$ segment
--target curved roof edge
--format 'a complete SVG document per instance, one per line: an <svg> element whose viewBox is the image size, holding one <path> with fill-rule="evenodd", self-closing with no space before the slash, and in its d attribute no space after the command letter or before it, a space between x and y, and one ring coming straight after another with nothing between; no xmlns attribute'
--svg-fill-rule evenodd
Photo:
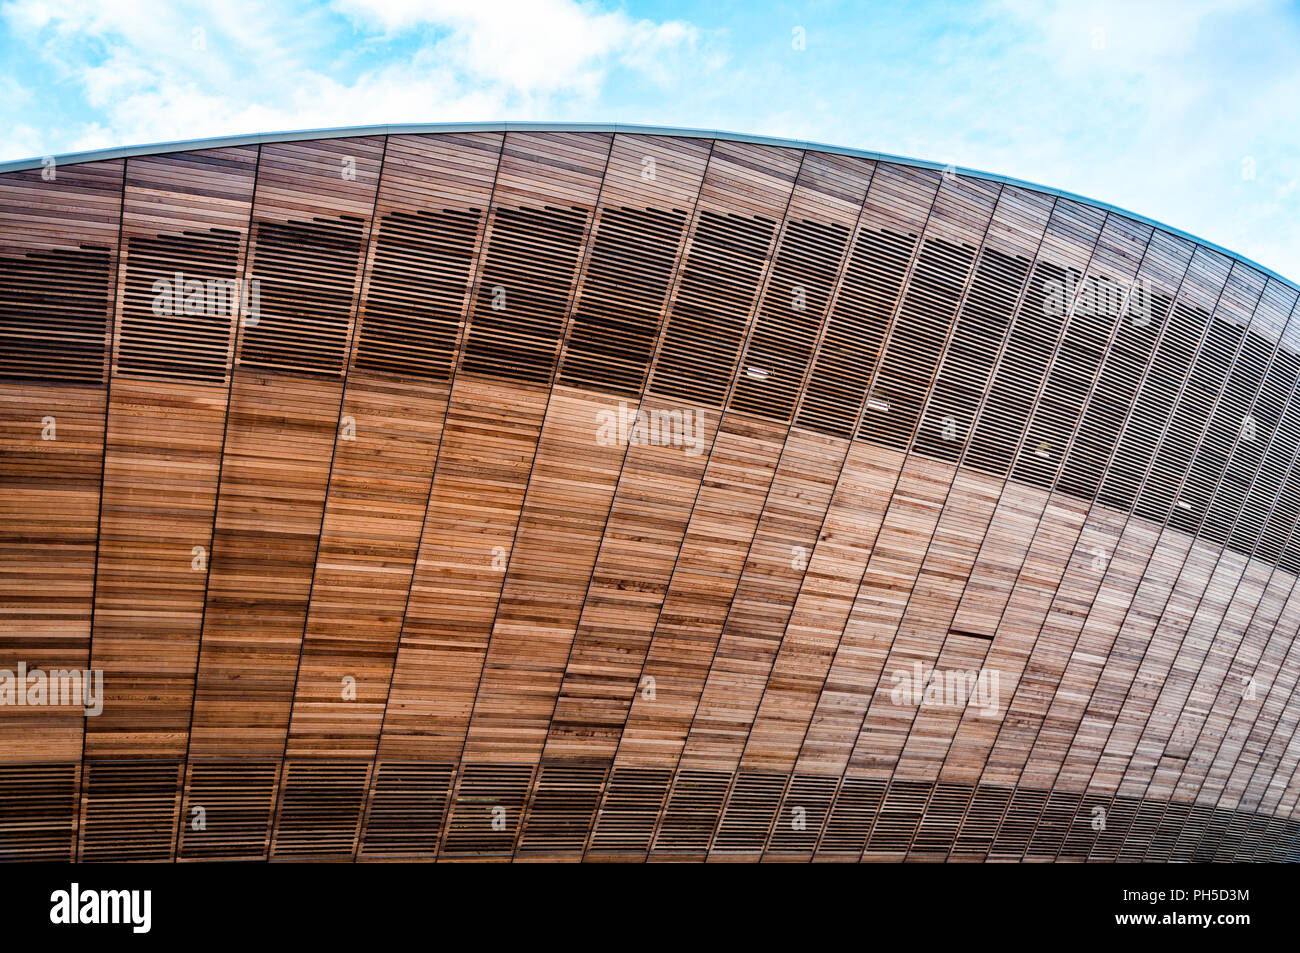
<svg viewBox="0 0 1300 953"><path fill-rule="evenodd" d="M384 124L239 135L120 147L0 162L0 174L40 168L51 157L59 165L243 145L362 136L467 132L545 131L550 132L600 132L715 139L838 154L937 171L951 170L960 175L1028 189L1071 200L1142 223L1224 255L1300 291L1300 284L1230 249L1144 215L1082 195L1004 175L926 160L810 141L715 130L618 123L501 121L475 122Z"/></svg>

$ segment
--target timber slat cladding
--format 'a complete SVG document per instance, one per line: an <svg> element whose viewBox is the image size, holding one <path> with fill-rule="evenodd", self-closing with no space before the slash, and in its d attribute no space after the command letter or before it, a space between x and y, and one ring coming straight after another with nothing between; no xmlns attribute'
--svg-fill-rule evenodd
<svg viewBox="0 0 1300 953"><path fill-rule="evenodd" d="M127 162L122 231L125 247L115 340L115 374L110 387L95 592L92 668L104 670L105 715L86 721L85 758L142 757L183 758L186 753L212 545L212 531L228 406L230 366L242 297L237 281L242 277L257 158L257 149L210 150L179 157L143 157Z"/></svg>
<svg viewBox="0 0 1300 953"><path fill-rule="evenodd" d="M0 415L0 669L16 673L19 663L44 671L88 667L97 527L104 445L107 378L125 162L114 160L0 176ZM7 707L0 719L0 753L4 762L78 760L84 723L82 707ZM47 369L32 381L35 361Z"/></svg>
<svg viewBox="0 0 1300 953"><path fill-rule="evenodd" d="M263 282L261 311L257 323L244 329L232 377L189 744L191 757L282 757L321 527L353 316L362 273L362 253L384 150L383 139L368 138L265 146L261 149L252 213L248 276ZM322 298L306 265L326 263ZM295 345L298 327L308 336L301 351ZM295 241L288 242L288 229L297 229Z"/></svg>
<svg viewBox="0 0 1300 953"><path fill-rule="evenodd" d="M443 141L418 136L401 142L386 156L376 204L377 225L370 267L361 296L358 341L343 398L287 743L288 757L373 756L378 742L447 408L449 374L454 366L474 278L474 269L502 143L498 135ZM405 323L411 294L420 305L414 330Z"/></svg>
<svg viewBox="0 0 1300 953"><path fill-rule="evenodd" d="M197 149L3 174L0 189L0 860L266 860L1275 862L1300 859L1300 458L1300 311L1291 285L1189 239L1078 200L902 163L719 138L547 130L348 137Z"/></svg>

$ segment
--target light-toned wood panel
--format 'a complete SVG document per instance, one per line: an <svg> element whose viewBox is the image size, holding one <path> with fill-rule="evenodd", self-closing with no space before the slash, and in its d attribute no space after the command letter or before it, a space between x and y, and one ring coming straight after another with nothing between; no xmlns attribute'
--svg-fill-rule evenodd
<svg viewBox="0 0 1300 953"><path fill-rule="evenodd" d="M465 745L465 760L477 762L532 762L540 757L621 469L628 448L625 442L600 438L602 421L618 417L621 403L628 413L636 414L636 403L586 395L574 389L557 386L551 395L492 632Z"/></svg>
<svg viewBox="0 0 1300 953"><path fill-rule="evenodd" d="M731 600L742 571L783 446L785 427L770 422L728 414L723 418L647 656L642 679L648 687L634 698L616 757L617 763L670 767L676 764L686 739Z"/></svg>
<svg viewBox="0 0 1300 953"><path fill-rule="evenodd" d="M820 434L794 430L789 433L718 646L681 759L682 767L726 771L736 770L775 657L777 653L835 487L842 460L834 451L848 449L844 441Z"/></svg>
<svg viewBox="0 0 1300 953"><path fill-rule="evenodd" d="M519 384L459 377L451 397L429 500L379 747L381 758L458 761L490 635L505 570L546 408L547 390Z"/></svg>
<svg viewBox="0 0 1300 953"><path fill-rule="evenodd" d="M1185 761L1172 793L1172 799L1194 802L1211 766L1213 757L1225 735L1233 701L1253 692L1249 681L1262 658L1265 642L1258 630L1250 630L1249 624L1263 596L1273 568L1251 560L1227 610L1189 698L1166 747L1166 756L1183 757ZM1152 783L1152 792L1159 790L1157 777Z"/></svg>
<svg viewBox="0 0 1300 953"><path fill-rule="evenodd" d="M787 772L794 768L843 632L860 581L873 548L903 456L856 440L851 446L808 565L742 759L742 766L755 770Z"/></svg>
<svg viewBox="0 0 1300 953"><path fill-rule="evenodd" d="M1293 682L1285 686L1284 666L1294 642L1295 628L1300 628L1300 617L1294 615L1295 577L1279 569L1274 574L1251 623L1248 637L1267 634L1267 642L1259 663L1248 684L1253 690L1243 692L1196 799L1203 803L1217 803L1230 809L1243 807L1243 795L1275 726L1282 706L1294 686ZM1289 605L1292 611L1287 619L1295 619L1295 626L1281 623L1282 613Z"/></svg>
<svg viewBox="0 0 1300 953"><path fill-rule="evenodd" d="M689 411L697 422L694 445L658 442L638 443L629 447L601 550L590 582L544 751L544 760L608 763L614 758L632 700L642 682L642 668L712 451L720 414L705 406L670 402L651 396L640 407L647 415Z"/></svg>

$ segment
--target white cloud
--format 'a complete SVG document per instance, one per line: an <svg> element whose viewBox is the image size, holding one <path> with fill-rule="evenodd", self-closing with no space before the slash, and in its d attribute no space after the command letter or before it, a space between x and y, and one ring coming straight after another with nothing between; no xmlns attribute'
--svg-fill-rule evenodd
<svg viewBox="0 0 1300 953"><path fill-rule="evenodd" d="M571 103L596 101L611 69L626 69L657 83L675 83L698 38L694 26L678 21L659 23L564 0L509 4L487 0L478 3L344 0L337 8L283 8L246 0L229 0L221 5L153 0L107 0L90 6L73 0L10 0L0 11L13 32L38 50L52 81L74 84L95 118L76 129L49 130L46 152L271 130L382 123L555 117ZM405 52L368 65L366 40L400 41ZM13 156L30 149L31 136L19 141L11 134L3 149ZM339 16L347 16L357 34L340 27Z"/></svg>

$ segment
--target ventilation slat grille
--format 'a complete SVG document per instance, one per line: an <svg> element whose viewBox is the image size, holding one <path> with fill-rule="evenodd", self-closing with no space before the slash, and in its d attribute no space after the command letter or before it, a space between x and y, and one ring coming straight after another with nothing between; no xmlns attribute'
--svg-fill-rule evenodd
<svg viewBox="0 0 1300 953"><path fill-rule="evenodd" d="M530 808L520 846L520 851L582 851L584 847L596 813L606 772L602 767L578 765L545 765L542 771Z"/></svg>
<svg viewBox="0 0 1300 953"><path fill-rule="evenodd" d="M926 807L933 786L932 782L896 780L891 783L871 832L867 847L867 853L903 854L908 850Z"/></svg>
<svg viewBox="0 0 1300 953"><path fill-rule="evenodd" d="M590 847L591 851L622 852L646 852L672 776L668 769L634 768L614 768L607 794L598 819Z"/></svg>
<svg viewBox="0 0 1300 953"><path fill-rule="evenodd" d="M758 290L775 230L774 221L702 210L680 274L677 291L650 389L658 394L691 400L717 407L722 405Z"/></svg>
<svg viewBox="0 0 1300 953"><path fill-rule="evenodd" d="M469 291L472 263L482 217L481 209L446 209L385 214L379 225L354 363L362 369L444 381L450 377Z"/></svg>
<svg viewBox="0 0 1300 953"><path fill-rule="evenodd" d="M462 366L464 370L532 383L548 383L557 358L558 349L579 264L588 215L582 208L496 208L493 215Z"/></svg>
<svg viewBox="0 0 1300 953"><path fill-rule="evenodd" d="M951 851L963 818L971 801L973 790L970 786L940 782L936 784L923 818L918 828L911 848L913 853L945 856Z"/></svg>
<svg viewBox="0 0 1300 953"><path fill-rule="evenodd" d="M982 785L977 788L962 824L961 830L954 845L953 854L957 856L982 857L988 854L995 834L1011 799L1010 789Z"/></svg>
<svg viewBox="0 0 1300 953"><path fill-rule="evenodd" d="M883 357L858 435L897 450L907 449L962 295L977 248L933 238L925 241Z"/></svg>
<svg viewBox="0 0 1300 953"><path fill-rule="evenodd" d="M533 772L530 766L479 764L463 766L443 850L450 853L510 853L514 847Z"/></svg>
<svg viewBox="0 0 1300 953"><path fill-rule="evenodd" d="M76 764L33 764L0 767L0 861L72 861L75 844L77 779Z"/></svg>
<svg viewBox="0 0 1300 953"><path fill-rule="evenodd" d="M30 253L23 257L0 258L0 377L39 381L58 381L99 384L104 380L112 257L107 248L86 246L82 248Z"/></svg>
<svg viewBox="0 0 1300 953"><path fill-rule="evenodd" d="M249 274L258 282L258 314L245 320L240 359L242 365L266 369L317 373L340 377L344 368L363 233L363 222L353 219L317 218L310 222L257 222Z"/></svg>
<svg viewBox="0 0 1300 953"><path fill-rule="evenodd" d="M179 763L91 763L85 766L82 798L81 843L79 857L80 861L163 861L171 859L179 803L181 768Z"/></svg>
<svg viewBox="0 0 1300 953"><path fill-rule="evenodd" d="M655 850L680 851L704 851L709 847L727 792L730 776L721 772L699 771L680 771L677 777L655 841Z"/></svg>
<svg viewBox="0 0 1300 953"><path fill-rule="evenodd" d="M712 850L728 852L760 852L767 841L785 786L785 776L740 772L728 801Z"/></svg>
<svg viewBox="0 0 1300 953"><path fill-rule="evenodd" d="M671 286L674 266L686 224L686 214L679 210L608 208L600 211L580 298L574 315L559 380L571 386L592 387L630 396L639 394L645 379L660 324L660 316Z"/></svg>
<svg viewBox="0 0 1300 953"><path fill-rule="evenodd" d="M350 856L354 851L361 812L369 775L369 764L289 762L286 767L271 857Z"/></svg>
<svg viewBox="0 0 1300 953"><path fill-rule="evenodd" d="M816 845L838 786L838 778L797 775L792 779L784 797L768 845L768 850L775 852L812 852Z"/></svg>
<svg viewBox="0 0 1300 953"><path fill-rule="evenodd" d="M918 452L952 463L956 462L966 441L973 418L982 398L1032 262L1023 256L1012 256L987 247L981 254L971 286L937 377L916 442Z"/></svg>
<svg viewBox="0 0 1300 953"><path fill-rule="evenodd" d="M859 412L885 334L896 305L917 240L915 234L899 234L887 229L876 230L862 229L856 238L823 340L812 369L796 421L801 426L846 439L853 434Z"/></svg>
<svg viewBox="0 0 1300 953"><path fill-rule="evenodd" d="M732 406L739 411L788 422L796 403L829 299L849 232L845 226L806 221L792 221L785 227L759 311L759 315L738 376Z"/></svg>
<svg viewBox="0 0 1300 953"><path fill-rule="evenodd" d="M279 767L278 762L199 762L192 762L180 829L180 855L182 859L262 859L267 854Z"/></svg>
<svg viewBox="0 0 1300 953"><path fill-rule="evenodd" d="M236 284L241 237L237 232L213 229L205 233L194 232L148 239L134 236L129 240L119 339L116 360L117 372L128 376L157 377L213 384L226 381L232 333L240 306L240 293Z"/></svg>
<svg viewBox="0 0 1300 953"><path fill-rule="evenodd" d="M818 848L819 852L861 854L884 794L885 782L881 780L848 778L843 781L833 807Z"/></svg>
<svg viewBox="0 0 1300 953"><path fill-rule="evenodd" d="M454 769L451 764L381 762L378 766L361 843L360 855L434 855L437 851Z"/></svg>

